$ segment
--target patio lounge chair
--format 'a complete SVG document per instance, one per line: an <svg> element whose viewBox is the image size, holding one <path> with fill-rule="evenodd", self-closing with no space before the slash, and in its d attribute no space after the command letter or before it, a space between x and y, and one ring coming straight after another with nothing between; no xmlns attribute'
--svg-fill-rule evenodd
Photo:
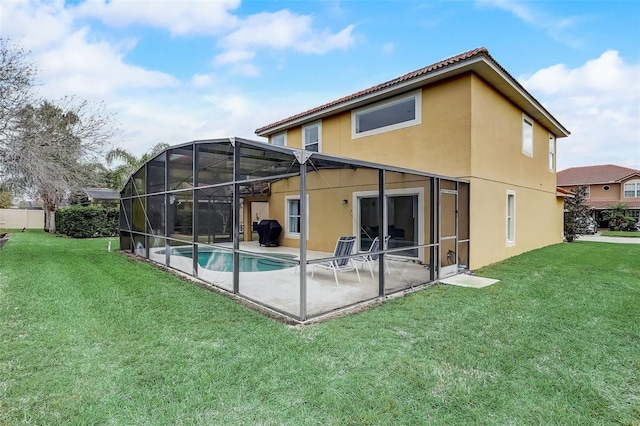
<svg viewBox="0 0 640 426"><path fill-rule="evenodd" d="M339 283L337 273L340 272L355 271L360 282L360 276L358 270L357 265L352 258L343 257L351 254L356 240L356 236L349 236L347 237L340 237L337 242L334 252L334 257L337 258L328 261L316 263L313 264L312 273L311 277L313 278L316 266L332 270L337 284L339 287Z"/></svg>
<svg viewBox="0 0 640 426"><path fill-rule="evenodd" d="M366 264L369 268L371 273L372 278L374 278L373 268L379 257L379 254L375 253L380 250L379 239L377 236L372 242L367 252L364 252L361 256L353 258L354 262L362 266ZM385 257L385 267L388 274L392 274L391 273L388 262ZM390 237L389 235L384 238L384 248L386 249Z"/></svg>

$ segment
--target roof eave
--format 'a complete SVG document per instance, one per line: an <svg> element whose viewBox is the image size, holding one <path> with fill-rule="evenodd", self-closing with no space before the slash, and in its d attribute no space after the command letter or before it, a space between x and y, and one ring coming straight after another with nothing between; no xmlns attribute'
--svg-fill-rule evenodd
<svg viewBox="0 0 640 426"><path fill-rule="evenodd" d="M481 55L458 62L414 78L335 105L268 128L255 133L259 136L266 137L303 124L311 122L342 112L354 109L367 104L449 78L469 72L473 72L481 77L529 115L549 129L557 137L567 137L571 133L561 124L534 98L516 81L492 60L485 56Z"/></svg>

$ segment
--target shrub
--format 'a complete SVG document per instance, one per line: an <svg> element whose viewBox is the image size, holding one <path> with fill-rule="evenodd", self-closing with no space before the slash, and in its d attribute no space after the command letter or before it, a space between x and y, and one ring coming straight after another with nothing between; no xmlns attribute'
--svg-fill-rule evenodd
<svg viewBox="0 0 640 426"><path fill-rule="evenodd" d="M60 209L56 213L56 224L59 232L75 238L86 238L116 236L118 235L119 214L119 209L114 207L92 206L73 206Z"/></svg>

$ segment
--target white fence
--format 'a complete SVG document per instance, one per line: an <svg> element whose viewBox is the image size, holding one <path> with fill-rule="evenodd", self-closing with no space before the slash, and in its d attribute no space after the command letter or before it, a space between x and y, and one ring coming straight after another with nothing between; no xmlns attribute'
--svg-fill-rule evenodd
<svg viewBox="0 0 640 426"><path fill-rule="evenodd" d="M44 210L9 209L0 209L0 229L44 229Z"/></svg>

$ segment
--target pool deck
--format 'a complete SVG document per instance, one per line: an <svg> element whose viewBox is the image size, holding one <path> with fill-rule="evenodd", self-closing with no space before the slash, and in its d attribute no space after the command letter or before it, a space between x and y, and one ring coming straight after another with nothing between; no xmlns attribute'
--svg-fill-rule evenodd
<svg viewBox="0 0 640 426"><path fill-rule="evenodd" d="M377 299L379 283L377 268L374 269L374 278L366 265L359 270L360 282L355 271L338 272L338 286L331 270L318 267L311 278L314 267L311 263L307 268L307 315L314 316L330 312L363 302ZM239 291L238 295L277 311L297 317L300 313L300 279L298 266L272 271L250 272L240 272ZM423 285L429 281L429 270L428 266L402 259L394 259L388 258L389 271L385 278L386 293L389 294ZM207 283L231 292L233 291L233 273L214 271L198 267L197 278ZM261 247L257 241L241 243L240 247L242 251L253 253L299 255L299 249L288 247ZM171 267L193 276L193 259L179 256L170 256ZM333 253L314 251L307 251L307 260L331 257ZM152 248L149 259L163 265L165 257L154 253ZM220 244L221 248L230 248L231 244Z"/></svg>

